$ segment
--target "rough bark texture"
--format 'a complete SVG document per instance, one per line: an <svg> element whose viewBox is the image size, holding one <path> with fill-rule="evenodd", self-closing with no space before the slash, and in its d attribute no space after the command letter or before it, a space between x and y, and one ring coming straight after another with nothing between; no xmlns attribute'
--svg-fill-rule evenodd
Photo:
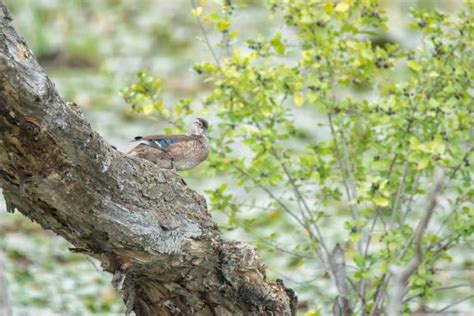
<svg viewBox="0 0 474 316"><path fill-rule="evenodd" d="M274 284L266 282L264 268L254 247L238 242L228 242L223 240L207 209L205 199L185 185L179 175L158 168L150 162L126 156L112 147L89 126L77 107L68 105L61 98L25 43L17 34L11 24L11 19L4 3L0 0L0 184L9 211L16 210L63 237L75 246L73 250L99 259L104 270L113 274L113 284L122 294L128 312L133 311L138 315L200 314L205 315L273 314L286 315L295 314L296 298L290 289L286 289L281 281Z"/></svg>

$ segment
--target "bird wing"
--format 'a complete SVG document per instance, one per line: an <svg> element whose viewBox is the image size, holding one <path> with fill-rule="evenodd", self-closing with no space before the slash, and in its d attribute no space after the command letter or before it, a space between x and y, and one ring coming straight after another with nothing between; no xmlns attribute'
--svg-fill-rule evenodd
<svg viewBox="0 0 474 316"><path fill-rule="evenodd" d="M141 143L136 146L131 150L127 154L131 156L139 157L150 161L155 163L161 168L169 169L172 168L172 161L173 159L166 150L156 147L148 145Z"/></svg>
<svg viewBox="0 0 474 316"><path fill-rule="evenodd" d="M152 135L144 137L138 136L132 141L142 142L144 144L154 147L165 149L169 148L172 145L178 143L190 141L194 140L193 136L183 135Z"/></svg>

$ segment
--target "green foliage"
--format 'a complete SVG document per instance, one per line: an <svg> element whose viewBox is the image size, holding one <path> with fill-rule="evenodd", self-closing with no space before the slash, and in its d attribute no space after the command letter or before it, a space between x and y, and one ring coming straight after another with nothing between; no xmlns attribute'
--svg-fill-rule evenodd
<svg viewBox="0 0 474 316"><path fill-rule="evenodd" d="M257 35L244 39L232 29L238 7L227 2L219 11L206 12L205 7L195 7L193 13L200 23L211 23L223 37L220 47L225 48L226 55L222 59L194 64L194 71L213 87L204 101L204 107L214 114L213 148L209 163L211 171L228 175L236 181L232 183L246 190L240 194L226 193L227 184L209 192L212 209L228 214L228 228L241 226L247 231L266 230L272 233L269 241L287 239L281 225L292 227L292 238L300 243L299 251L306 256L319 256L322 266L331 274L331 265L319 251L329 256L334 243L326 234L340 225L339 217L346 220L347 234L337 234L336 240L345 245L346 261L353 261L357 269L347 274L356 287L349 292L354 312L369 311L376 305L386 306L387 301L376 302L379 290L385 288L391 265L405 265L416 252L413 238L420 216L427 209L426 200L436 183L435 170L443 173L444 212L435 216L440 228L436 233L426 233L423 242L424 261L409 281L409 293L418 293L427 300L433 297L433 288L439 285L433 270L438 261L448 258L445 251L461 242L468 241L474 231L471 180L473 170L471 166L473 112L473 48L473 3L467 3L457 17L433 10L412 10L412 29L422 37L417 48L409 49L392 42L379 43L376 38L387 32L387 16L376 0L312 1L300 0L268 1L269 15L281 17L287 28L267 36ZM296 267L307 263L301 257L290 261L289 266ZM255 190L264 195L249 201L248 193ZM188 114L177 107L175 115L182 117ZM232 47L245 42L247 47ZM166 117L162 111L159 107L156 113Z"/></svg>
<svg viewBox="0 0 474 316"><path fill-rule="evenodd" d="M439 281L449 287L455 278L442 272L443 268L472 267L467 244L472 242L473 222L472 156L466 154L472 146L473 107L472 64L472 4L466 3L458 16L425 8L438 1L384 1L383 8L394 12L400 3L424 8L412 11L409 37L399 40L395 28L404 22L386 14L376 1L271 1L263 19L256 9L263 1L250 1L250 7L241 6L242 1L197 1L192 15L186 9L188 1L182 3L144 0L130 1L106 0L60 1L7 0L18 28L43 65L58 52L57 68L89 65L85 71L49 69L62 94L86 109L108 106L107 117L88 111L88 119L110 139L120 138L125 140L152 128L146 120L140 120L140 130L130 131L130 123L119 119L121 110L113 96L138 67L146 69L148 74L140 74L135 85L123 91L124 97L148 118L158 117L180 131L192 115L210 116L213 151L206 168L218 185L207 193L215 216L233 238L248 236L262 248L271 277L283 278L314 311L307 315L327 314L337 293L331 285L327 269L316 256L321 244L314 231L317 223L330 250L337 242L344 246L348 276L355 285L366 282L366 309L372 308L375 292L393 265L407 263L416 252L411 241L434 183L433 176L435 169L444 170L445 188L441 195L444 201L437 209L423 240L424 262L409 281L409 296L421 295L422 301L440 307L450 299L455 301L461 297L455 290L438 292ZM50 251L35 252L40 249L66 249L67 245L50 238L17 239L15 232L25 233L25 229L15 225L13 230L2 229L1 248L6 253L10 271L9 288L13 306L47 307L51 311L64 311L66 306L80 313L117 311L121 305L120 299L112 294L103 295L97 287L109 282L107 274L100 279L90 263L65 254L49 256ZM197 89L211 87L202 107L189 99L174 101L166 92L194 97L196 92L188 86L188 56L201 60L206 52L200 42L192 40L199 29L195 23L197 17L210 32L208 37L219 61L197 63L193 69L204 84ZM364 307L349 284L351 299L358 313ZM405 305L407 314L416 307L417 297ZM300 192L308 206L308 212L295 192ZM160 73L161 82L152 77L151 73ZM334 136L329 125L329 113L333 122ZM466 279L465 275L457 271L458 279ZM387 27L387 15L394 23ZM87 310L79 303L87 301Z"/></svg>
<svg viewBox="0 0 474 316"><path fill-rule="evenodd" d="M137 82L128 89L126 89L121 93L126 101L131 104L132 108L135 112L142 113L146 115L154 112L158 112L163 117L167 119L170 115L169 111L164 108L163 101L160 96L161 90L161 81L150 76L140 71L137 75Z"/></svg>
<svg viewBox="0 0 474 316"><path fill-rule="evenodd" d="M130 87L122 90L122 95L125 101L131 105L133 113L140 113L146 115L152 114L160 119L172 124L175 129L179 132L184 132L184 122L183 118L193 114L193 110L191 107L191 99L181 99L173 108L173 113L165 106L161 95L162 87L161 81L143 72L138 72L136 76L138 81Z"/></svg>

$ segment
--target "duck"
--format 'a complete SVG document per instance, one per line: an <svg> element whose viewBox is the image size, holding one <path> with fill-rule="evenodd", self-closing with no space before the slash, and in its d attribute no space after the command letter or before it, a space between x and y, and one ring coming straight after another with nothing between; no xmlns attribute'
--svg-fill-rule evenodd
<svg viewBox="0 0 474 316"><path fill-rule="evenodd" d="M131 141L140 143L130 150L127 155L148 160L156 164L162 169L170 169L174 171L180 171L192 169L207 159L209 152L209 126L208 121L202 118L196 118L193 122L189 133L185 135L163 135L137 136Z"/></svg>

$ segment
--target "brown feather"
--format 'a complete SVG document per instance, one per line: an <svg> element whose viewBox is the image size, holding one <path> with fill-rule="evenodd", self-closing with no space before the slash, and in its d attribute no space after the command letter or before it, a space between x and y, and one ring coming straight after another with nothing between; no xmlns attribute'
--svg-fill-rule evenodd
<svg viewBox="0 0 474 316"><path fill-rule="evenodd" d="M173 166L178 170L185 170L190 169L196 166L207 158L209 150L208 148L207 139L203 136L186 136L189 141L184 141L173 143L169 147L163 148L151 145L143 144L138 145L128 152L129 155L139 157L156 163L160 168L169 169L173 168ZM148 141L152 141L150 138Z"/></svg>
<svg viewBox="0 0 474 316"><path fill-rule="evenodd" d="M171 169L172 167L171 163L172 157L168 154L166 149L162 149L158 147L154 147L149 145L143 144L139 144L128 152L127 154L131 156L139 157L153 162L157 164L160 168Z"/></svg>
<svg viewBox="0 0 474 316"><path fill-rule="evenodd" d="M151 135L144 137L141 139L136 141L145 140L150 141L165 140L172 139L176 142L190 141L194 139L194 137L193 136L183 135Z"/></svg>

